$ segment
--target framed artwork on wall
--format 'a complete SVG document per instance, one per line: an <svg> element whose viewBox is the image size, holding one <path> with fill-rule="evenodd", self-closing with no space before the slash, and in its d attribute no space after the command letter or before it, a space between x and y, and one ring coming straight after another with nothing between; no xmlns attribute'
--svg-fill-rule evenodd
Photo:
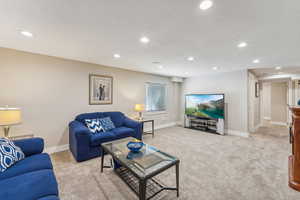
<svg viewBox="0 0 300 200"><path fill-rule="evenodd" d="M89 77L89 104L92 105L111 104L112 104L113 100L113 77L109 76L102 75L90 74Z"/></svg>
<svg viewBox="0 0 300 200"><path fill-rule="evenodd" d="M257 81L255 84L255 97L258 98L259 96L259 84Z"/></svg>

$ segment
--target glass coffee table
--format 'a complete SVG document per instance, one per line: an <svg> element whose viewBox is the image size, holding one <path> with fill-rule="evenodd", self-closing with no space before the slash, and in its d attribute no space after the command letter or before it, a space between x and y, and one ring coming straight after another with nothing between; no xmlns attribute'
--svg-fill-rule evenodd
<svg viewBox="0 0 300 200"><path fill-rule="evenodd" d="M131 137L130 138L122 139L114 141L101 144L102 148L101 169L101 173L103 172L104 164L104 157L106 153L111 155L115 163L114 170L119 177L136 193L140 200L148 200L165 190L173 190L177 191L177 198L179 195L179 165L180 161L175 157L163 152L152 146L145 144L142 148L139 153L132 153L127 147L127 143L135 139ZM159 174L175 165L176 171L176 187L166 187L155 178L154 177Z"/></svg>

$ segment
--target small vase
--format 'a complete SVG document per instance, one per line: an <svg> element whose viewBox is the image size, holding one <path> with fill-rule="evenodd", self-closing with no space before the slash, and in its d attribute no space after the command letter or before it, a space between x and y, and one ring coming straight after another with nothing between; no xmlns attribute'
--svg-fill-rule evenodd
<svg viewBox="0 0 300 200"><path fill-rule="evenodd" d="M300 107L300 98L297 103Z"/></svg>

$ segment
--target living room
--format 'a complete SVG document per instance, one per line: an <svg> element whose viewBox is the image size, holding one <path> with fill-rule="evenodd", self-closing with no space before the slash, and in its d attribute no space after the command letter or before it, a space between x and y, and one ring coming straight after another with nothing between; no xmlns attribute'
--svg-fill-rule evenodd
<svg viewBox="0 0 300 200"><path fill-rule="evenodd" d="M0 127L0 199L15 200L49 200L106 199L110 200L157 199L300 199L300 160L296 155L300 152L297 131L297 106L300 102L299 83L300 78L299 43L299 2L275 2L268 0L247 2L206 0L184 2L180 1L88 1L33 1L1 0L0 19L2 30L0 34ZM263 106L272 106L277 109L278 105L263 101L266 82L281 82L289 83L287 105L283 105L286 124L264 125ZM293 131L289 136L289 125Z"/></svg>

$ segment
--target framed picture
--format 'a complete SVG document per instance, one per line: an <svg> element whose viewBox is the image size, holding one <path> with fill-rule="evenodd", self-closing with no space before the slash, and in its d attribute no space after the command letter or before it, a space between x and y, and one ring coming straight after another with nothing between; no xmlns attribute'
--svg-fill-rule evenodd
<svg viewBox="0 0 300 200"><path fill-rule="evenodd" d="M109 76L101 75L90 74L89 77L89 104L92 105L111 104L112 104L113 100L113 77Z"/></svg>
<svg viewBox="0 0 300 200"><path fill-rule="evenodd" d="M255 84L255 97L259 97L259 93L260 87L259 89L259 84L257 81Z"/></svg>

